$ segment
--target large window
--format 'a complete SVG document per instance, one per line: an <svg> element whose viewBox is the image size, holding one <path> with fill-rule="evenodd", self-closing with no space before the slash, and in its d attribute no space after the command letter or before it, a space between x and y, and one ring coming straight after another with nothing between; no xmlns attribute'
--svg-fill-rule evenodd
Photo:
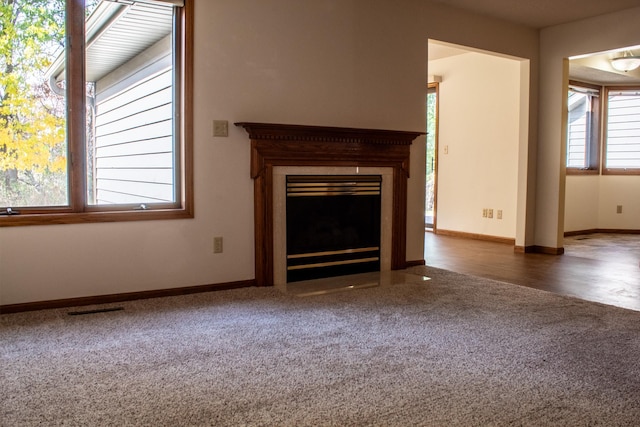
<svg viewBox="0 0 640 427"><path fill-rule="evenodd" d="M612 174L640 174L640 87L630 88L619 88L609 87L606 91L606 111L607 115L606 124L605 163L603 173Z"/></svg>
<svg viewBox="0 0 640 427"><path fill-rule="evenodd" d="M600 133L600 87L572 81L569 85L568 97L567 154L566 165L568 174L587 173L599 173Z"/></svg>
<svg viewBox="0 0 640 427"><path fill-rule="evenodd" d="M191 123L192 0L129 0L121 2L88 0L84 3L70 0L14 0L0 3L2 8L0 52L0 225L20 225L98 221L180 218L192 216Z"/></svg>

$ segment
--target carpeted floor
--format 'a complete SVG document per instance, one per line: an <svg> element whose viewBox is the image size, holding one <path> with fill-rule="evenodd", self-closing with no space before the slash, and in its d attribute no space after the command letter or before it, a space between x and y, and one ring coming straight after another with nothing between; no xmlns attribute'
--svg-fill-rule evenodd
<svg viewBox="0 0 640 427"><path fill-rule="evenodd" d="M0 425L5 426L59 425L72 426L132 425L153 426L344 426L509 426L636 426L640 417L640 313L521 287L424 267L396 274L394 283L303 297L284 294L273 288L250 288L118 304L123 310L70 317L69 310L51 310L0 316Z"/></svg>

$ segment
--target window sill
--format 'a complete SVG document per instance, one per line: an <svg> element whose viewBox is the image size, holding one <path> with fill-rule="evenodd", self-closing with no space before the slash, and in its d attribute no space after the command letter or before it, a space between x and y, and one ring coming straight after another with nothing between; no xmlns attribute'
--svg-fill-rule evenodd
<svg viewBox="0 0 640 427"><path fill-rule="evenodd" d="M89 212L77 213L72 213L68 212L60 213L28 213L26 212L15 215L0 216L0 227L48 225L92 223L160 220L183 219L187 219L195 217L191 209L169 209L159 210L131 211Z"/></svg>
<svg viewBox="0 0 640 427"><path fill-rule="evenodd" d="M602 174L605 175L640 175L640 169L634 168L624 169L622 168L618 169L608 168L610 169L604 168Z"/></svg>
<svg viewBox="0 0 640 427"><path fill-rule="evenodd" d="M567 168L566 171L566 175L598 175L600 170L596 169L583 169L571 168Z"/></svg>

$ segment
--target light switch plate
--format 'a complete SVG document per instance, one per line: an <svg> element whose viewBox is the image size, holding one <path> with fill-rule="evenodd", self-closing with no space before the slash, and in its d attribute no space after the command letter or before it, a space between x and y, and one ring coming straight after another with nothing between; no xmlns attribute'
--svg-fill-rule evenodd
<svg viewBox="0 0 640 427"><path fill-rule="evenodd" d="M223 238L219 236L213 238L213 253L217 254L223 252Z"/></svg>
<svg viewBox="0 0 640 427"><path fill-rule="evenodd" d="M228 121L224 120L214 120L213 123L213 136L216 137L228 137Z"/></svg>

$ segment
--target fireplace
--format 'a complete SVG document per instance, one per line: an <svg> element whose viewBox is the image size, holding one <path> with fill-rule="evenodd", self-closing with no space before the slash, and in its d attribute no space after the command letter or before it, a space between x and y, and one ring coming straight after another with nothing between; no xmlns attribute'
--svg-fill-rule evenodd
<svg viewBox="0 0 640 427"><path fill-rule="evenodd" d="M380 271L381 219L381 197L382 175L287 175L286 180L286 281L291 282L375 271Z"/></svg>
<svg viewBox="0 0 640 427"><path fill-rule="evenodd" d="M301 176L306 175L336 176L357 175L381 175L381 231L377 269L388 270L398 270L406 267L406 212L407 181L409 174L410 145L414 139L424 133L399 131L240 122L235 124L248 132L251 143L251 174L254 181L255 247L255 281L258 286L280 285L288 281L287 274L286 231L286 180L289 175Z"/></svg>

